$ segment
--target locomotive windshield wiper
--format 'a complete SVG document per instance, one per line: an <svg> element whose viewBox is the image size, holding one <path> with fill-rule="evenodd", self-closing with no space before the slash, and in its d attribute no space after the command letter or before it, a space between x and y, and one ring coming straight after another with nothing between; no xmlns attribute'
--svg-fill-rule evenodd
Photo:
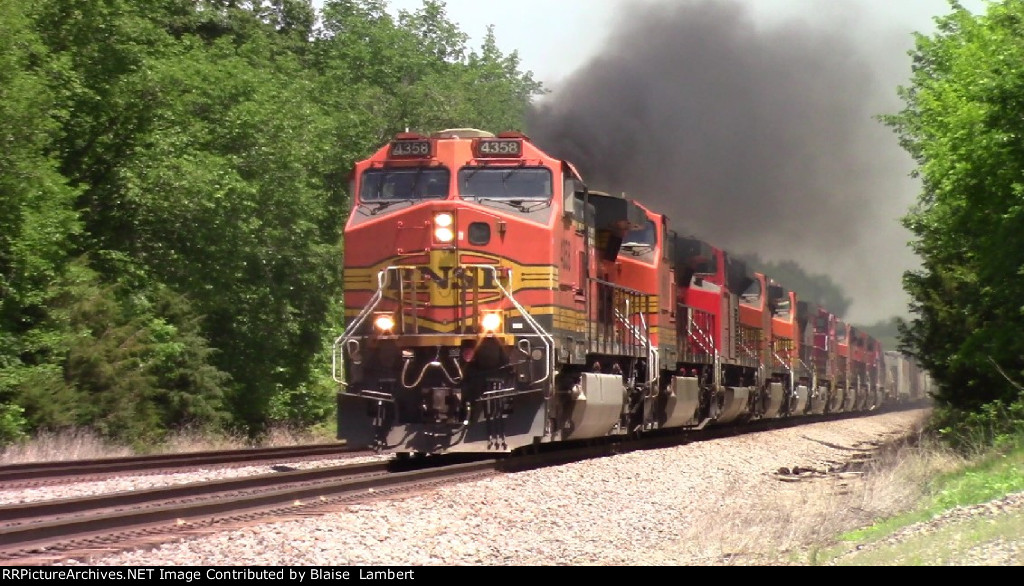
<svg viewBox="0 0 1024 586"><path fill-rule="evenodd" d="M502 182L503 184L516 172L522 169L526 164L525 160L517 164L516 166L512 167L506 172L502 176Z"/></svg>
<svg viewBox="0 0 1024 586"><path fill-rule="evenodd" d="M517 210L522 212L526 212L530 211L526 208L521 200L509 200L490 198L478 198L476 202L484 202L484 201L504 204Z"/></svg>
<svg viewBox="0 0 1024 586"><path fill-rule="evenodd" d="M384 201L373 204L365 202L360 202L357 210L365 215L375 215L390 207L398 204L411 203L411 200L390 200L388 201ZM364 208L370 208L367 212Z"/></svg>
<svg viewBox="0 0 1024 586"><path fill-rule="evenodd" d="M415 172L410 190L412 194L416 194L422 174L424 166L417 166Z"/></svg>
<svg viewBox="0 0 1024 586"><path fill-rule="evenodd" d="M474 199L479 203L486 202L492 202L506 205L524 213L528 213L551 205L549 200L526 203L522 200L518 199L513 199L509 200L503 199L483 197L478 197Z"/></svg>
<svg viewBox="0 0 1024 586"><path fill-rule="evenodd" d="M470 168L464 175L460 173L461 177L460 179L460 183L464 184L468 183L468 180L474 176L479 172L488 167L482 166Z"/></svg>

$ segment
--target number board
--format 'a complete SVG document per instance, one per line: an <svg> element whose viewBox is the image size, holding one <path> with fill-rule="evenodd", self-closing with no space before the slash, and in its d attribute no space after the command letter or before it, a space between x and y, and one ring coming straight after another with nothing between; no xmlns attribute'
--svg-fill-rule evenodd
<svg viewBox="0 0 1024 586"><path fill-rule="evenodd" d="M390 146L389 157L394 158L429 158L432 154L432 143L428 140L397 140L392 142Z"/></svg>
<svg viewBox="0 0 1024 586"><path fill-rule="evenodd" d="M521 157L523 153L523 146L522 140L514 139L479 139L475 145L475 157L480 158L509 157Z"/></svg>

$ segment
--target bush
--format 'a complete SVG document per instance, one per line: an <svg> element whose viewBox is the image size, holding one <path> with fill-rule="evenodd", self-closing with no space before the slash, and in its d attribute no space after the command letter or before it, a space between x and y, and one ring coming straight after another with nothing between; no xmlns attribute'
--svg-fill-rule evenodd
<svg viewBox="0 0 1024 586"><path fill-rule="evenodd" d="M970 411L949 407L936 408L931 426L946 443L962 454L975 453L987 447L991 447L1001 452L1006 452L1019 447L1024 443L1024 400L1020 399L1011 403L996 401L988 403L975 410Z"/></svg>
<svg viewBox="0 0 1024 586"><path fill-rule="evenodd" d="M17 405L9 404L0 404L0 446L4 446L27 437L26 431L28 423L24 416L24 409Z"/></svg>

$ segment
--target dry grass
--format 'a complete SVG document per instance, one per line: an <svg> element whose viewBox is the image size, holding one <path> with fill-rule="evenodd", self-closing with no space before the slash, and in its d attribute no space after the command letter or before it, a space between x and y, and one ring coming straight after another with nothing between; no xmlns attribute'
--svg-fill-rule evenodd
<svg viewBox="0 0 1024 586"><path fill-rule="evenodd" d="M30 440L6 446L0 454L0 464L12 464L29 462L74 460L95 458L129 456L134 454L130 448L113 444L88 430L68 430L60 432L40 434Z"/></svg>
<svg viewBox="0 0 1024 586"><path fill-rule="evenodd" d="M221 450L230 450L241 449L252 446L251 442L246 438L242 436L218 433L212 433L200 430L186 429L177 432L168 437L164 442L154 448L153 452L166 454Z"/></svg>
<svg viewBox="0 0 1024 586"><path fill-rule="evenodd" d="M765 499L764 505L752 510L736 510L720 516L696 523L691 533L681 541L689 552L718 565L805 565L812 562L817 551L834 543L839 535L912 510L926 495L928 480L936 475L962 469L968 461L944 447L917 435L885 447L860 472L837 474L790 483Z"/></svg>
<svg viewBox="0 0 1024 586"><path fill-rule="evenodd" d="M333 435L325 433L323 430L313 430L295 429L284 427L273 427L259 439L259 445L269 447L300 445L323 443L331 443L337 441Z"/></svg>
<svg viewBox="0 0 1024 586"><path fill-rule="evenodd" d="M284 427L276 427L269 430L260 437L253 439L242 436L188 429L179 431L160 444L147 449L143 452L107 441L94 433L86 430L72 430L53 433L42 433L31 439L5 447L0 453L0 465L7 464L131 456L146 453L164 454L219 450L230 450L257 447L280 447L330 442L334 440L323 433L292 429Z"/></svg>

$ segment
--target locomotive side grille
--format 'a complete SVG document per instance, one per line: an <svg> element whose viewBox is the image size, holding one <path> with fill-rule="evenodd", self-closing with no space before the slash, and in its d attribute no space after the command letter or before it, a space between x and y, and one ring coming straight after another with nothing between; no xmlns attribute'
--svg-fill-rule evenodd
<svg viewBox="0 0 1024 586"><path fill-rule="evenodd" d="M760 365L760 359L764 345L764 339L763 332L759 329L741 324L738 328L738 344L739 354L737 358L739 363L748 366L756 366Z"/></svg>
<svg viewBox="0 0 1024 586"><path fill-rule="evenodd" d="M795 358L794 353L795 342L791 339L779 338L773 341L774 350L773 354L774 364L776 368L787 370L791 369Z"/></svg>

